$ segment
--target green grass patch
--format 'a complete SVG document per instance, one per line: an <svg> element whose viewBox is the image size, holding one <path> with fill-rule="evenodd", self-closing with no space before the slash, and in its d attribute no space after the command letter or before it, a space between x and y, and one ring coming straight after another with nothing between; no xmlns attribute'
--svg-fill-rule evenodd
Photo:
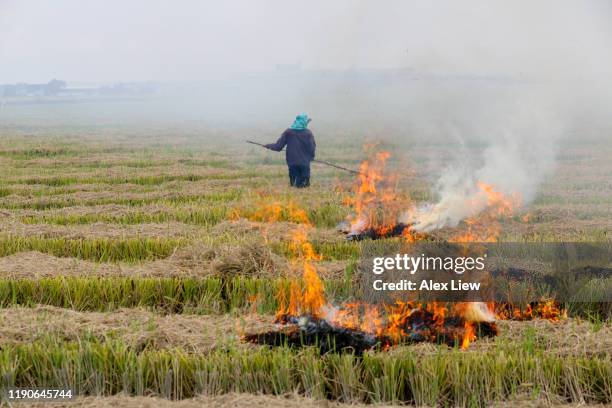
<svg viewBox="0 0 612 408"><path fill-rule="evenodd" d="M234 180L248 178L256 178L260 177L277 178L285 175L277 172L269 172L264 174L260 171L248 170L250 171L230 172L221 172L214 174L190 174L168 175L120 176L109 177L105 176L80 177L68 176L40 177L34 177L10 180L5 181L10 184L39 185L53 187L58 187L76 184L107 184L111 185L128 184L141 185L145 186L150 185L160 185L169 182L179 181L186 182L193 182L203 180Z"/></svg>
<svg viewBox="0 0 612 408"><path fill-rule="evenodd" d="M186 181L190 182L202 180L205 176L193 174L187 174L183 175L154 175L131 177L128 176L124 177L87 177L83 178L77 177L38 177L23 179L18 179L10 182L13 184L42 185L54 187L75 184L112 184L110 185L121 184L150 185L159 185L167 182L176 181Z"/></svg>
<svg viewBox="0 0 612 408"><path fill-rule="evenodd" d="M60 225L80 225L91 224L99 222L126 225L132 225L148 223L157 223L178 222L189 224L207 226L212 226L228 218L229 210L227 206L210 206L201 208L179 208L153 212L135 211L119 215L115 215L102 213L92 214L65 214L21 217L21 221L26 224L38 224L42 223Z"/></svg>
<svg viewBox="0 0 612 408"><path fill-rule="evenodd" d="M521 234L502 234L500 241L505 242L609 242L612 237L610 236L608 231L604 229L592 228L594 229L582 230L575 229L571 230L552 231L548 230L540 231L533 231Z"/></svg>
<svg viewBox="0 0 612 408"><path fill-rule="evenodd" d="M101 342L93 340L66 343L49 340L26 344L2 346L0 353L0 387L44 388L72 388L78 395L156 395L171 399L181 399L201 395L216 395L234 392L278 395L301 394L311 397L347 402L412 404L417 406L468 407L490 406L495 402L507 400L516 395L556 398L572 403L612 403L612 363L609 357L569 357L546 353L529 353L519 348L471 353L449 350L420 355L407 351L400 353L370 353L361 358L348 354L328 354L321 357L309 349L297 352L284 348L241 351L234 347L205 354L189 354L179 349L167 350L137 350L120 341Z"/></svg>
<svg viewBox="0 0 612 408"><path fill-rule="evenodd" d="M231 168L233 167L228 160L222 159L179 159L177 163L188 166L208 167L217 168Z"/></svg>
<svg viewBox="0 0 612 408"><path fill-rule="evenodd" d="M172 313L187 313L206 314L231 312L242 312L255 309L260 313L274 313L278 307L278 294L281 289L288 295L291 282L283 278L256 278L236 277L223 279L219 277L197 278L138 278L116 277L112 278L72 277L58 277L32 280L16 280L6 279L0 280L0 307L8 307L16 305L32 306L40 304L73 309L80 311L110 311L119 308L144 307ZM324 285L329 298L338 299L346 298L350 292L350 283L343 281L327 280Z"/></svg>
<svg viewBox="0 0 612 408"><path fill-rule="evenodd" d="M0 208L13 209L13 210L22 209L45 210L64 208L76 206L86 206L90 207L111 204L122 205L134 207L152 204L165 205L170 205L174 206L178 205L194 203L208 203L213 202L224 203L234 201L240 198L243 194L243 189L235 189L226 191L194 195L186 194L178 194L173 196L153 197L126 197L98 198L87 200L77 199L70 196L61 198L56 200L50 199L46 199L30 202L8 203L0 203Z"/></svg>
<svg viewBox="0 0 612 408"><path fill-rule="evenodd" d="M36 158L52 158L64 156L76 156L80 152L64 148L57 148L53 149L47 148L32 148L30 149L26 149L18 150L20 149L10 150L0 150L0 156L7 157L18 160L26 160Z"/></svg>
<svg viewBox="0 0 612 408"><path fill-rule="evenodd" d="M0 240L0 256L5 256L25 251L37 251L60 257L67 257L100 262L135 262L165 258L172 254L178 247L186 243L187 240L171 238L140 238L118 239L96 238L90 239L45 238L34 236L25 237L11 236L2 236Z"/></svg>
<svg viewBox="0 0 612 408"><path fill-rule="evenodd" d="M127 160L124 162L117 162L100 160L96 161L56 160L52 162L43 164L36 161L31 162L27 161L17 162L11 166L16 168L57 169L98 169L121 168L152 168L164 166L171 166L174 162L170 160L156 160L158 161L153 160Z"/></svg>

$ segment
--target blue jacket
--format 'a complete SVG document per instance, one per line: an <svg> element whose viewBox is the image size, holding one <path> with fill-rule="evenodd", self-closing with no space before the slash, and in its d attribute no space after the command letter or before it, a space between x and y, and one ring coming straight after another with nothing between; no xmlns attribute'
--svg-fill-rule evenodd
<svg viewBox="0 0 612 408"><path fill-rule="evenodd" d="M309 129L297 130L290 128L283 132L283 133L276 143L268 144L264 146L267 148L276 151L281 151L286 145L286 161L289 166L296 165L309 165L315 156L316 145L314 137L312 133Z"/></svg>

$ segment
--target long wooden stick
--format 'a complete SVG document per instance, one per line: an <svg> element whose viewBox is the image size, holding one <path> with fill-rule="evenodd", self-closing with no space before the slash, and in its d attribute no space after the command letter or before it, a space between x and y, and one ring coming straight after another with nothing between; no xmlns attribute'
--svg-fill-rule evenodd
<svg viewBox="0 0 612 408"><path fill-rule="evenodd" d="M314 159L311 161L322 164L339 169L355 174L361 174L360 172L355 170L340 166L323 160ZM263 144L256 142L248 140L245 142L252 144L260 146L265 148L267 147Z"/></svg>

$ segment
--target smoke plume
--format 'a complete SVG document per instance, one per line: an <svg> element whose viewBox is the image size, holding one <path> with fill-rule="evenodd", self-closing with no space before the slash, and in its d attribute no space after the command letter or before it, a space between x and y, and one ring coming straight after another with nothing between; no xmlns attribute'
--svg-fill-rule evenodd
<svg viewBox="0 0 612 408"><path fill-rule="evenodd" d="M491 205L489 196L482 186L491 186L495 192L501 193L518 204L528 204L535 196L539 185L554 167L555 156L561 135L565 132L564 125L568 122L562 119L563 108L542 98L542 94L532 94L526 95L513 95L493 101L495 108L481 106L481 109L472 110L473 116L469 121L470 126L462 125L460 120L452 133L463 142L463 138L471 136L483 140L487 147L483 149L476 149L476 153L468 151L458 151L453 159L443 171L434 188L436 201L412 210L408 217L415 225L415 230L426 231L444 227L454 227L463 219L475 216Z"/></svg>

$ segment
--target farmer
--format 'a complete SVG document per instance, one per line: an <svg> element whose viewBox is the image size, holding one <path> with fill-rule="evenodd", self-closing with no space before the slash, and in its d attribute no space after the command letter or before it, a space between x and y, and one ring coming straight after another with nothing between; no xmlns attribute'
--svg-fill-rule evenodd
<svg viewBox="0 0 612 408"><path fill-rule="evenodd" d="M310 183L310 162L314 159L316 146L313 134L307 127L311 120L306 114L301 114L296 117L294 122L281 136L275 143L265 145L266 148L276 151L281 151L286 145L286 160L288 167L290 185L299 188L309 187Z"/></svg>

